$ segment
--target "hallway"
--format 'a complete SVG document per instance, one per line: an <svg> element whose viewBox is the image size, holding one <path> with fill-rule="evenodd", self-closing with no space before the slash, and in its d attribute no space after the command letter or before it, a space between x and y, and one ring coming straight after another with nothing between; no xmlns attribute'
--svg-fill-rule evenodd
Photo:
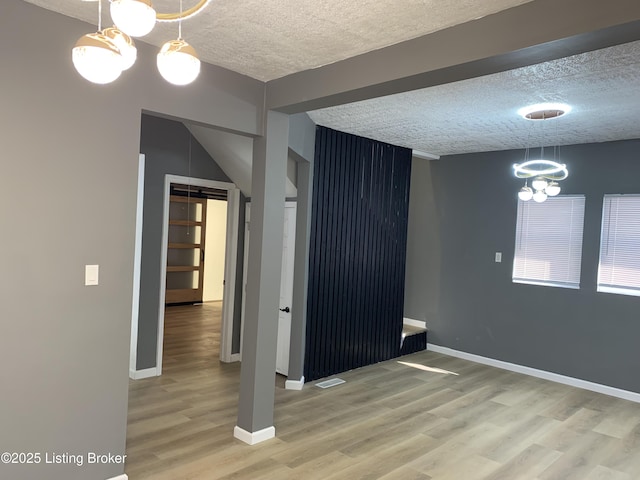
<svg viewBox="0 0 640 480"><path fill-rule="evenodd" d="M229 441L236 422L240 363L224 364L219 361L221 302L213 302L197 305L173 306L166 309L162 376L130 382L127 439L127 458L126 471L131 479L155 478L155 474L173 465L192 461L210 453L222 439L225 443Z"/></svg>

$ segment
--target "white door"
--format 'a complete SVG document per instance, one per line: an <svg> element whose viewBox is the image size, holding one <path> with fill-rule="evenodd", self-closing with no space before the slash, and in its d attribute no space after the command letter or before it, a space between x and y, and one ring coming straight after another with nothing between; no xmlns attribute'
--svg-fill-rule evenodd
<svg viewBox="0 0 640 480"><path fill-rule="evenodd" d="M295 243L296 202L286 202L285 209L283 239L282 263L279 313L278 326L276 372L288 376L290 339L291 323L291 309L293 289L293 280ZM244 263L244 280L242 314L242 322L241 345L243 335L247 273L248 248L250 233L250 206L248 202L246 216Z"/></svg>
<svg viewBox="0 0 640 480"><path fill-rule="evenodd" d="M288 376L291 322L291 308L293 292L293 279L295 244L295 234L296 204L288 202L285 207L282 261L279 316L278 325L277 357L276 364L276 372Z"/></svg>

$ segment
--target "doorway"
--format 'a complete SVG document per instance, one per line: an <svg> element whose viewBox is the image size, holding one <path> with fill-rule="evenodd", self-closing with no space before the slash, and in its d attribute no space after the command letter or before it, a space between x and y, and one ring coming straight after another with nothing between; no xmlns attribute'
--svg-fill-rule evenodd
<svg viewBox="0 0 640 480"><path fill-rule="evenodd" d="M234 308L236 292L236 271L238 244L238 222L240 210L240 190L232 183L169 174L165 175L164 190L160 269L160 287L156 352L156 367L140 375L136 375L136 368L138 332L138 307L140 295L140 255L142 240L142 205L144 178L144 155L140 155L138 191L138 205L136 227L136 246L135 251L137 267L134 271L134 296L131 329L130 377L136 379L161 375L164 332L164 313L166 298L167 270L167 249L169 241L169 208L172 184L214 189L226 191L226 223L224 277L220 345L220 360L227 363L238 360L239 354L232 355L232 349Z"/></svg>
<svg viewBox="0 0 640 480"><path fill-rule="evenodd" d="M161 271L161 285L166 288L161 288L158 321L157 356L156 361L158 375L162 374L164 327L165 307L166 301L167 269L169 249L169 217L172 189L176 194L176 185L186 185L190 188L211 189L225 192L227 205L226 214L226 226L223 294L220 345L220 360L227 363L233 361L232 346L236 269L236 258L237 254L240 193L234 184L203 179L191 178L166 174L165 179L165 189L164 196ZM200 250L197 255L201 255Z"/></svg>
<svg viewBox="0 0 640 480"><path fill-rule="evenodd" d="M288 376L291 323L291 309L293 294L293 284L295 249L295 232L297 203L292 201L285 202L282 260L279 313L278 320L278 327L276 369L276 373ZM248 256L250 236L251 203L247 203L245 218L245 237L243 267L243 291L246 293ZM243 340L245 309L245 295L243 295L241 318L241 354Z"/></svg>
<svg viewBox="0 0 640 480"><path fill-rule="evenodd" d="M186 185L171 184L170 189L168 229L167 277L165 299L166 305L191 304L223 300L224 292L224 267L226 239L227 203L227 191L223 190Z"/></svg>

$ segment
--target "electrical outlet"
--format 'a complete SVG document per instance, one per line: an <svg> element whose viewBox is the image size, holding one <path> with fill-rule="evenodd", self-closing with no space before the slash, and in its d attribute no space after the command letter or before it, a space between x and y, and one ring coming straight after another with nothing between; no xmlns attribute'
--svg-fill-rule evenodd
<svg viewBox="0 0 640 480"><path fill-rule="evenodd" d="M502 259L502 252L496 252L495 255L495 262L497 263L501 263Z"/></svg>

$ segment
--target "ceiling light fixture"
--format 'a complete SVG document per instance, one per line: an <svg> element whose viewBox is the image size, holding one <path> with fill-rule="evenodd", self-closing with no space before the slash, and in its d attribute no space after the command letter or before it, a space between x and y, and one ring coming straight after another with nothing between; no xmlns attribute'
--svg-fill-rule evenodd
<svg viewBox="0 0 640 480"><path fill-rule="evenodd" d="M150 0L111 0L110 12L113 21L122 31L133 37L142 37L150 33L155 25L156 19L156 12Z"/></svg>
<svg viewBox="0 0 640 480"><path fill-rule="evenodd" d="M170 83L181 86L192 83L199 75L201 63L197 56L195 49L182 38L182 20L178 21L178 39L165 42L157 56L157 66L162 77ZM183 7L183 0L180 0L180 12L182 15Z"/></svg>
<svg viewBox="0 0 640 480"><path fill-rule="evenodd" d="M176 13L157 13L153 7L151 0L110 0L110 10L115 26L102 31L102 0L98 0L98 32L81 37L72 50L72 60L77 71L86 79L94 83L103 84L112 82L118 78L123 71L131 67L136 61L137 51L131 37L139 37L148 34L153 28L156 22L179 22L179 39L168 41L163 45L157 58L158 68L163 78L175 85L188 85L198 76L201 65L194 48L182 39L181 34L182 20L191 18L199 13L209 4L211 0L200 0L191 8L184 10L180 1L180 11Z"/></svg>
<svg viewBox="0 0 640 480"><path fill-rule="evenodd" d="M523 163L513 165L514 175L518 178L525 179L525 184L518 193L519 200L528 201L532 199L537 202L544 202L549 196L554 197L562 191L558 182L567 178L568 172L566 165L558 162L559 152L559 147L554 147L554 160L544 159L544 147L540 147L540 159L530 159L530 149L527 144ZM556 119L569 112L571 107L564 104L557 104L544 103L521 108L517 113L527 120L540 121ZM532 177L531 187L527 186L527 181Z"/></svg>
<svg viewBox="0 0 640 480"><path fill-rule="evenodd" d="M72 61L79 74L87 80L93 83L100 84L104 84L111 83L119 77L123 69L123 58L120 50L114 41L103 33L102 28L102 0L98 1L98 32L83 35L77 42L72 50Z"/></svg>
<svg viewBox="0 0 640 480"><path fill-rule="evenodd" d="M120 51L121 57L122 70L128 70L135 62L137 58L137 50L131 37L116 27L111 27L104 29L103 34L113 42Z"/></svg>
<svg viewBox="0 0 640 480"><path fill-rule="evenodd" d="M570 105L562 103L540 103L520 108L518 112L519 115L528 120L548 120L552 118L556 118L569 113L573 109Z"/></svg>

